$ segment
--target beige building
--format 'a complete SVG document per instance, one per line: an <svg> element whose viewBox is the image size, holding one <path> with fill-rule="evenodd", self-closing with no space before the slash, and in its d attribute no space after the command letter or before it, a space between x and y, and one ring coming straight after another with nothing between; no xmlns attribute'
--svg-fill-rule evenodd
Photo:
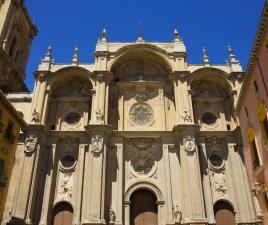
<svg viewBox="0 0 268 225"><path fill-rule="evenodd" d="M30 94L12 94L7 96L16 108L24 114L29 127L18 144L15 161L2 224L65 225L75 224L92 225L103 224L128 225L219 224L259 224L262 214L257 201L248 182L239 127L234 113L243 75L242 69L231 48L227 49L229 53L228 64L212 64L203 48L203 64L188 64L186 48L176 29L173 42L146 42L140 34L136 42L109 42L104 29L96 47L94 64L80 63L76 49L71 63L59 64L52 61L52 52L51 47L34 74L36 78L34 92Z"/></svg>

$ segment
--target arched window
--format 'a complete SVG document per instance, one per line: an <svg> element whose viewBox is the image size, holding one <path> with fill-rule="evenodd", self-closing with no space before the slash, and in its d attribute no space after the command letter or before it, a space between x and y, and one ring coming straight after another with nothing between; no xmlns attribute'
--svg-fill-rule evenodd
<svg viewBox="0 0 268 225"><path fill-rule="evenodd" d="M72 225L73 223L73 209L71 205L67 203L61 203L57 205L56 205L54 209L53 210L52 225Z"/></svg>
<svg viewBox="0 0 268 225"><path fill-rule="evenodd" d="M214 213L216 224L217 225L236 225L234 209L233 208L230 204L224 201L218 201L214 206Z"/></svg>

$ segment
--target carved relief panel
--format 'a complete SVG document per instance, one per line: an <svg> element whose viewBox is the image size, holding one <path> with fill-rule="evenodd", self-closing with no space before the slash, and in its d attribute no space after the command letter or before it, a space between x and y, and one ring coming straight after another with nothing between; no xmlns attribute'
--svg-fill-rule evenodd
<svg viewBox="0 0 268 225"><path fill-rule="evenodd" d="M228 190L228 187L226 173L226 161L227 157L226 146L224 139L216 137L214 137L206 139L206 146L208 161L208 166L211 186L213 199L214 204L217 200L222 199L230 199L230 194Z"/></svg>
<svg viewBox="0 0 268 225"><path fill-rule="evenodd" d="M147 138L135 138L133 139L128 139L126 144L127 154L126 169L127 179L130 180L136 178L157 178L157 172L158 164L160 160L161 156L159 149L160 148L158 140Z"/></svg>

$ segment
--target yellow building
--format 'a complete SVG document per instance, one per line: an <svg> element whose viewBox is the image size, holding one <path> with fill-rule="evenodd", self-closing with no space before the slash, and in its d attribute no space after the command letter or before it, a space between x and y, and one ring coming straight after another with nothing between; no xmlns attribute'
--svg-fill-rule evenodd
<svg viewBox="0 0 268 225"><path fill-rule="evenodd" d="M10 178L13 164L15 159L15 152L20 131L21 127L23 129L27 126L24 120L7 99L0 89L0 222L1 220L4 206Z"/></svg>

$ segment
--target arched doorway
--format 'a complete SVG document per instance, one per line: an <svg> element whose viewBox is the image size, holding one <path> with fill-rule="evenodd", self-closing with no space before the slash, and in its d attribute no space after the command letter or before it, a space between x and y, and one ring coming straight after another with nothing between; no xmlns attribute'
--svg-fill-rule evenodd
<svg viewBox="0 0 268 225"><path fill-rule="evenodd" d="M53 212L52 225L72 225L73 219L73 210L72 206L66 203L59 203L53 210Z"/></svg>
<svg viewBox="0 0 268 225"><path fill-rule="evenodd" d="M157 225L158 223L158 219L157 215L158 211L157 209L156 198L154 194L148 190L144 189L142 189L133 193L131 197L130 214L130 225Z"/></svg>
<svg viewBox="0 0 268 225"><path fill-rule="evenodd" d="M236 225L234 209L233 208L230 204L224 201L218 201L214 206L214 213L215 217L216 225Z"/></svg>

